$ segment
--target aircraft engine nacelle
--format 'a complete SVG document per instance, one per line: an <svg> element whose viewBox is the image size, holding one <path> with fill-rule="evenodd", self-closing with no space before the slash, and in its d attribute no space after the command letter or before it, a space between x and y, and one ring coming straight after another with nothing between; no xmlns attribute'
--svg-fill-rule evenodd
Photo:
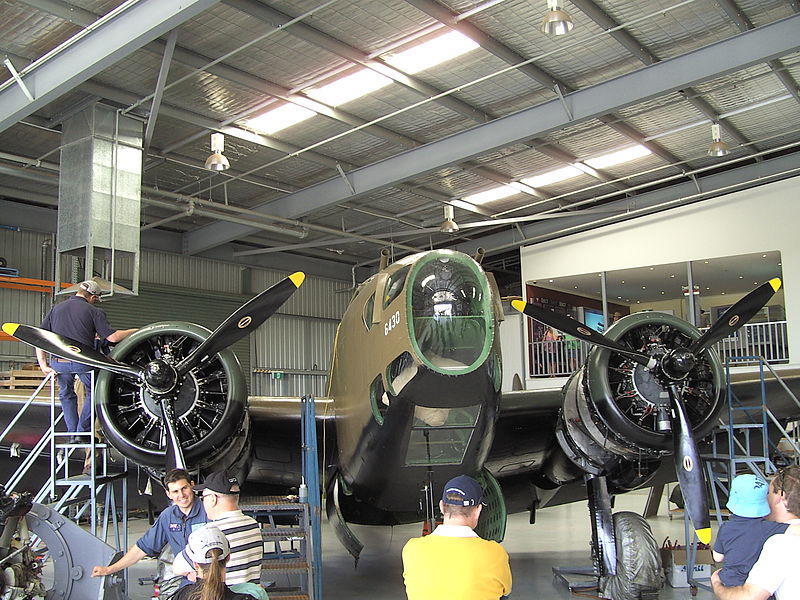
<svg viewBox="0 0 800 600"><path fill-rule="evenodd" d="M670 425L670 399L665 385L655 373L622 354L595 345L583 367L572 376L565 386L565 398L556 433L561 452L552 452L545 463L545 476L554 486L576 480L586 473L606 476L615 491L626 491L644 485L654 474L664 456L673 454L673 436ZM696 328L682 320L667 314L648 312L626 316L604 332L607 338L652 356L663 355L677 347L687 347L701 335ZM719 358L713 350L706 350L699 355L695 365L681 383L688 417L696 440L701 439L711 431L723 406L724 377Z"/></svg>
<svg viewBox="0 0 800 600"><path fill-rule="evenodd" d="M240 471L250 454L250 421L247 411L247 385L240 365L232 350L226 349L202 361L189 372L172 395L177 435L182 447L187 467L206 471L227 468ZM160 404L144 385L129 377L104 371L97 376L96 393L97 413L108 441L127 458L159 475L164 471L166 438ZM211 334L209 330L194 324L182 322L161 322L140 329L118 344L111 356L135 367L143 368L153 359L163 359L172 364L178 363Z"/></svg>

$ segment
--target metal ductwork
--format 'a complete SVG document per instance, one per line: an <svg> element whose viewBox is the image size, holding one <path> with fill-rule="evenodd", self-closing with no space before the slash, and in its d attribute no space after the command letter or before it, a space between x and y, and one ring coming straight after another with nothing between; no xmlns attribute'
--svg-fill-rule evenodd
<svg viewBox="0 0 800 600"><path fill-rule="evenodd" d="M101 104L94 104L63 122L60 168L57 240L56 283L61 283L62 256L73 257L72 277L74 281L88 279L97 273L114 284L114 260L125 254L134 256L133 294L137 292L140 243L141 181L142 171L142 122ZM83 275L79 274L82 257Z"/></svg>

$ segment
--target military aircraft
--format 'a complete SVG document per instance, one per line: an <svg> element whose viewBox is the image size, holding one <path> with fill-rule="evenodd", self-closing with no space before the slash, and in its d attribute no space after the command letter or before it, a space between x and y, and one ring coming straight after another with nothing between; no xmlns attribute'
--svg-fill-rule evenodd
<svg viewBox="0 0 800 600"><path fill-rule="evenodd" d="M479 477L488 501L482 522L484 536L502 538L507 511L534 510L539 506L588 497L592 513L594 559L597 573L609 581L619 575L615 548L645 546L657 556L657 548L646 523L614 529L617 520L611 517L610 495L676 478L667 459L674 455L690 514L701 537L706 535L708 516L703 517L703 483L695 441L708 433L724 407L724 380L720 362L710 345L743 325L771 297L779 281L762 286L732 307L705 335L680 319L661 313L640 313L624 318L601 335L570 319L520 302L522 312L595 345L586 362L570 379L563 391L501 393L502 371L498 329L503 313L497 285L474 258L456 251L434 250L399 259L359 285L340 323L334 345L326 399L333 411L321 410L321 420L334 425L332 459L326 460L327 512L345 546L357 558L361 545L345 523L380 525L432 520L437 490L453 475L467 473ZM244 377L233 353L225 348L263 322L299 286L297 273L236 311L213 333L189 323L166 322L144 327L117 345L110 358L62 338L26 325L4 324L6 333L57 355L90 364L104 370L98 378L95 397L106 438L127 457L155 471L167 465L185 464L204 473L217 468L244 469L248 481L295 487L300 481L299 411L279 398L252 398L249 405Z"/></svg>

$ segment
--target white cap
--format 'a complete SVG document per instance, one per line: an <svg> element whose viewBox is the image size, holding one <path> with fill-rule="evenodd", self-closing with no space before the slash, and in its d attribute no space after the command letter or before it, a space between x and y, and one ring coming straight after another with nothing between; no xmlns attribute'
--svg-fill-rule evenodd
<svg viewBox="0 0 800 600"><path fill-rule="evenodd" d="M206 564L212 562L212 558L208 556L208 552L214 548L218 548L222 550L218 560L224 560L230 553L230 549L229 544L225 536L220 529L212 525L207 525L192 532L189 537L187 545L185 550L188 557L194 562L200 564Z"/></svg>
<svg viewBox="0 0 800 600"><path fill-rule="evenodd" d="M87 280L79 283L79 289L88 293L95 296L101 296L101 289L98 283L93 280Z"/></svg>

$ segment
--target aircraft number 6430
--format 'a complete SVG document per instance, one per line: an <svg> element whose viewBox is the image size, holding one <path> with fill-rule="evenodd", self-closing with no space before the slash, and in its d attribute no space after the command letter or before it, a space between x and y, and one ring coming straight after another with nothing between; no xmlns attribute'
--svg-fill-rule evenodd
<svg viewBox="0 0 800 600"><path fill-rule="evenodd" d="M400 312L398 311L392 315L384 325L384 332L385 336L389 334L390 331L400 324Z"/></svg>

